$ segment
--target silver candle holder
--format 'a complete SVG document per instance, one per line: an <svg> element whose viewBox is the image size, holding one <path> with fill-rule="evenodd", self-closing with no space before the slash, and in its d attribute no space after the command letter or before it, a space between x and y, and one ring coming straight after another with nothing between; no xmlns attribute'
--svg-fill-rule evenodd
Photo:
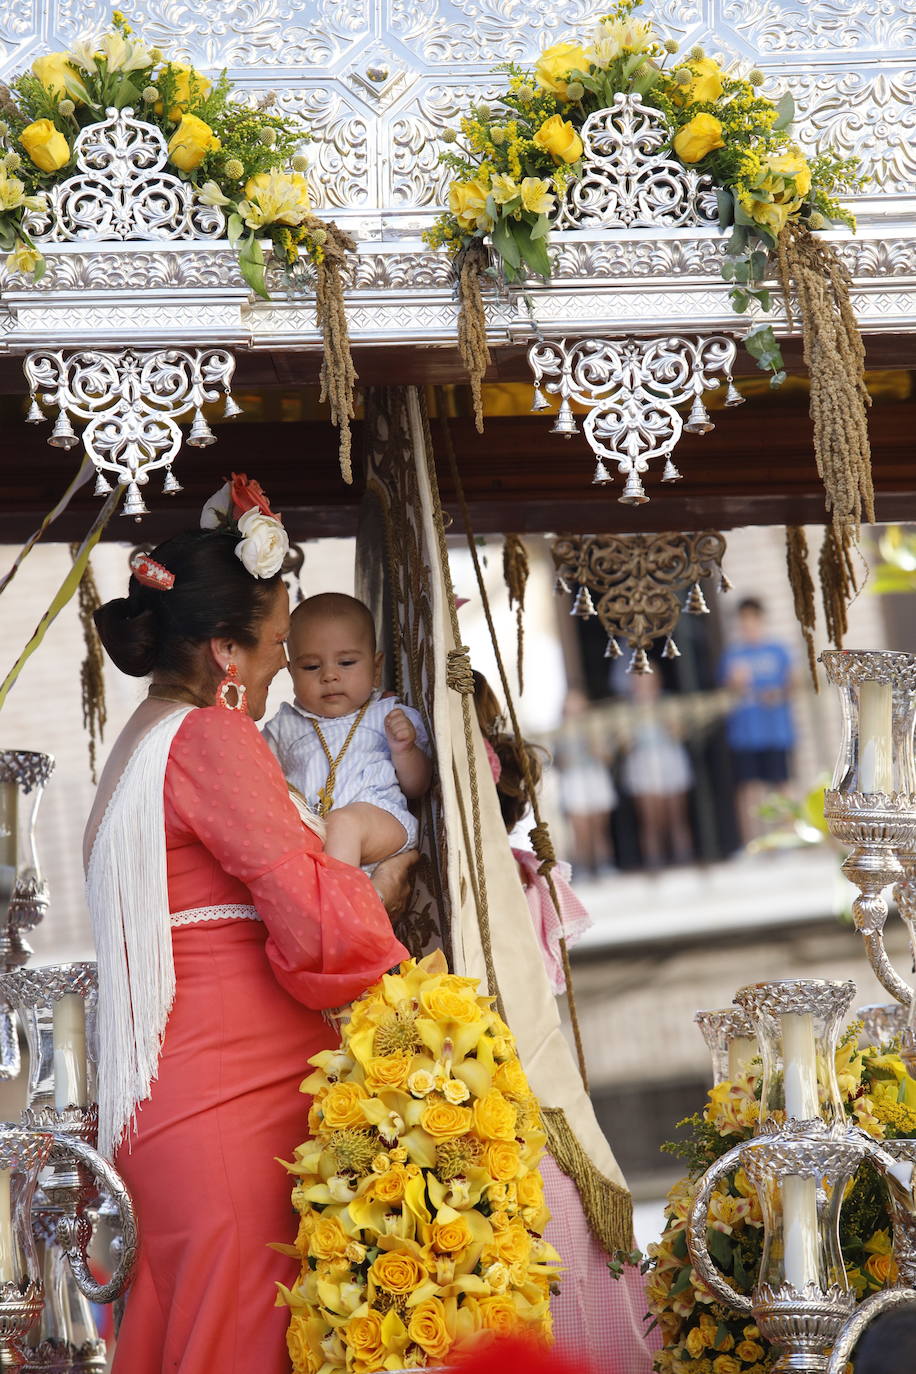
<svg viewBox="0 0 916 1374"><path fill-rule="evenodd" d="M700 1030L711 1056L714 1082L715 1086L733 1079L748 1066L758 1053L754 1023L751 1017L740 1007L732 1007L713 1010L702 1010L695 1013L694 1020Z"/></svg>
<svg viewBox="0 0 916 1374"><path fill-rule="evenodd" d="M54 767L53 756L40 752L23 750L0 750L0 974L25 964L33 952L23 936L41 922L49 906L48 888L39 868L35 838L35 826L40 800ZM13 1013L9 1006L0 1004L0 1079L14 1079L20 1071L19 1045Z"/></svg>
<svg viewBox="0 0 916 1374"><path fill-rule="evenodd" d="M49 1157L53 1142L51 1135L21 1130L5 1123L0 1129L0 1370L22 1370L27 1358L24 1342L27 1333L41 1313L44 1297L41 1268L32 1226L32 1203L39 1174Z"/></svg>

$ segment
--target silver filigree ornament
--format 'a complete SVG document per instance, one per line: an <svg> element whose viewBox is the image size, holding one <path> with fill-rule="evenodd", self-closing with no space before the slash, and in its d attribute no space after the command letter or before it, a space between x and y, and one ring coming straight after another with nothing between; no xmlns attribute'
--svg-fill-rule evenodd
<svg viewBox="0 0 916 1374"><path fill-rule="evenodd" d="M544 391L560 397L560 406L551 432L570 437L579 431L572 402L587 409L582 429L596 458L595 485L606 485L613 480L606 462L613 462L626 481L619 502L638 506L648 500L641 477L653 459L665 458L661 481L671 482L682 476L670 457L683 431L702 434L715 428L702 401L704 392L730 382L737 349L734 340L723 335L705 337L672 336L644 339L630 337L585 339L568 345L566 340L536 339L527 352L535 389L535 409L541 408L538 398ZM686 422L677 408L689 402L692 406Z"/></svg>
<svg viewBox="0 0 916 1374"><path fill-rule="evenodd" d="M685 168L678 160L662 155L670 140L670 129L660 112L645 105L638 95L616 93L612 106L590 114L580 132L583 150L583 173L570 185L551 226L555 229L706 226L717 221L716 197L711 179Z"/></svg>
<svg viewBox="0 0 916 1374"><path fill-rule="evenodd" d="M192 184L167 171L168 151L164 136L156 126L134 117L131 108L108 109L104 120L81 129L73 145L78 172L46 191L47 210L29 212L25 226L40 244L75 241L213 239L225 236L225 218L221 209L201 202Z"/></svg>
<svg viewBox="0 0 916 1374"><path fill-rule="evenodd" d="M95 494L102 497L113 491L109 476L126 491L122 514L138 518L148 512L140 491L155 470L165 470L164 493L175 494L182 489L171 469L183 439L179 421L194 415L187 442L192 447L204 447L216 442L201 407L225 395L224 419L240 413L230 394L236 359L229 350L164 348L156 350L43 350L29 353L23 365L33 399L32 423L45 420L36 398L46 406L57 407L57 418L48 442L54 447L71 448L80 441L71 424L71 417L87 421L81 440L97 471Z"/></svg>

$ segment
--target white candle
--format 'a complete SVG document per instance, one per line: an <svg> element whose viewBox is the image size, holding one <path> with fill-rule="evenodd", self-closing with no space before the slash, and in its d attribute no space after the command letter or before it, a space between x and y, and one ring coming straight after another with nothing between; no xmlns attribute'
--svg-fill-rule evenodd
<svg viewBox="0 0 916 1374"><path fill-rule="evenodd" d="M741 1074L749 1072L751 1061L760 1054L756 1037L737 1036L729 1042L728 1051L729 1078L732 1082Z"/></svg>
<svg viewBox="0 0 916 1374"><path fill-rule="evenodd" d="M784 1269L786 1282L796 1288L802 1289L808 1283L817 1284L819 1279L819 1253L816 1200L816 1180L812 1178L786 1177L783 1181L782 1193L784 1252Z"/></svg>
<svg viewBox="0 0 916 1374"><path fill-rule="evenodd" d="M18 787L15 782L0 782L0 867L11 867L15 871L17 863L17 833Z"/></svg>
<svg viewBox="0 0 916 1374"><path fill-rule="evenodd" d="M17 1281L19 1277L13 1234L11 1196L11 1171L7 1169L0 1169L0 1283Z"/></svg>
<svg viewBox="0 0 916 1374"><path fill-rule="evenodd" d="M787 1116L805 1120L815 1119L820 1115L818 1089L816 1047L813 1018L810 1013L781 1015L785 1109Z"/></svg>
<svg viewBox="0 0 916 1374"><path fill-rule="evenodd" d="M889 794L893 789L892 733L892 684L868 681L862 683L859 688L859 790L863 792L881 792Z"/></svg>
<svg viewBox="0 0 916 1374"><path fill-rule="evenodd" d="M67 994L55 1003L53 1010L53 1052L55 1109L60 1111L71 1105L85 1107L88 1103L85 1006L83 998L77 994Z"/></svg>

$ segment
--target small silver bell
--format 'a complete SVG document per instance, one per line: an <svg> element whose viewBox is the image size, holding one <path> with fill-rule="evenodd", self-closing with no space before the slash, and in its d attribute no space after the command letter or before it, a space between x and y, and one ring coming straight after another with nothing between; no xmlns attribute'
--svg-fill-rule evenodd
<svg viewBox="0 0 916 1374"><path fill-rule="evenodd" d="M608 640L604 655L605 658L614 660L619 659L622 655L622 651L615 637L611 636Z"/></svg>
<svg viewBox="0 0 916 1374"><path fill-rule="evenodd" d="M577 593L570 614L583 619L589 619L597 613L589 589L582 584Z"/></svg>
<svg viewBox="0 0 916 1374"><path fill-rule="evenodd" d="M684 605L684 611L689 614L709 614L709 608L706 602L699 584L695 583L689 593Z"/></svg>
<svg viewBox="0 0 916 1374"><path fill-rule="evenodd" d="M558 574L554 583L554 592L558 595L571 593L571 587L569 583L562 574Z"/></svg>
<svg viewBox="0 0 916 1374"><path fill-rule="evenodd" d="M682 475L677 467L669 456L666 461L662 476L660 481L667 482L671 482L682 479Z"/></svg>
<svg viewBox="0 0 916 1374"><path fill-rule="evenodd" d="M664 646L661 652L661 657L665 659L674 659L681 656L681 653L672 637L669 635L666 639Z"/></svg>
<svg viewBox="0 0 916 1374"><path fill-rule="evenodd" d="M726 593L732 590L733 585L725 573L726 572L720 570L720 574L718 588L719 592Z"/></svg>
<svg viewBox="0 0 916 1374"><path fill-rule="evenodd" d="M195 413L194 420L187 439L188 446L196 447L208 447L217 441L199 407Z"/></svg>
<svg viewBox="0 0 916 1374"><path fill-rule="evenodd" d="M178 494L183 491L183 487L178 481L171 468L168 467L163 485L163 493L170 495Z"/></svg>
<svg viewBox="0 0 916 1374"><path fill-rule="evenodd" d="M685 431L690 433L703 434L710 432L715 428L703 403L701 396L697 394L695 398L687 421L684 426Z"/></svg>
<svg viewBox="0 0 916 1374"><path fill-rule="evenodd" d="M724 404L725 407L733 407L744 404L746 399L740 392L735 385L732 377L728 375L727 382L727 389Z"/></svg>
<svg viewBox="0 0 916 1374"><path fill-rule="evenodd" d="M34 392L31 396L31 403L26 418L26 423L33 424L43 423L47 418L37 401Z"/></svg>
<svg viewBox="0 0 916 1374"><path fill-rule="evenodd" d="M73 429L66 411L62 408L58 413L52 432L47 442L57 448L70 449L77 445L79 441L78 437Z"/></svg>
<svg viewBox="0 0 916 1374"><path fill-rule="evenodd" d="M122 515L138 519L148 511L136 483L132 481L128 485L122 511Z"/></svg>
<svg viewBox="0 0 916 1374"><path fill-rule="evenodd" d="M113 488L100 470L97 474L94 492L95 497L102 497L111 493Z"/></svg>
<svg viewBox="0 0 916 1374"><path fill-rule="evenodd" d="M551 403L538 385L533 386L533 395L530 413L537 413L551 409Z"/></svg>
<svg viewBox="0 0 916 1374"><path fill-rule="evenodd" d="M599 457L596 463L595 474L593 478L593 485L605 485L610 483L613 479L603 460Z"/></svg>
<svg viewBox="0 0 916 1374"><path fill-rule="evenodd" d="M646 503L649 499L646 495L641 479L635 469L631 469L627 476L623 493L618 499L620 503L631 505L638 505Z"/></svg>
<svg viewBox="0 0 916 1374"><path fill-rule="evenodd" d="M243 413L243 408L236 403L231 394L227 391L222 416L223 419L232 419Z"/></svg>
<svg viewBox="0 0 916 1374"><path fill-rule="evenodd" d="M564 399L550 432L562 435L568 438L580 432L568 400Z"/></svg>
<svg viewBox="0 0 916 1374"><path fill-rule="evenodd" d="M628 674L633 673L640 675L652 674L654 671L650 663L645 648L634 649L630 660L626 670Z"/></svg>

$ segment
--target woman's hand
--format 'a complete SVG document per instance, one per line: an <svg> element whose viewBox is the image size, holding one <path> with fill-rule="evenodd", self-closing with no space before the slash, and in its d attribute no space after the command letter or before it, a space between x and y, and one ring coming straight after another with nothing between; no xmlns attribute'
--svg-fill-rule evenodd
<svg viewBox="0 0 916 1374"><path fill-rule="evenodd" d="M411 895L412 885L410 874L420 857L419 850L409 850L384 860L376 866L371 881L390 916L396 918L406 910Z"/></svg>

